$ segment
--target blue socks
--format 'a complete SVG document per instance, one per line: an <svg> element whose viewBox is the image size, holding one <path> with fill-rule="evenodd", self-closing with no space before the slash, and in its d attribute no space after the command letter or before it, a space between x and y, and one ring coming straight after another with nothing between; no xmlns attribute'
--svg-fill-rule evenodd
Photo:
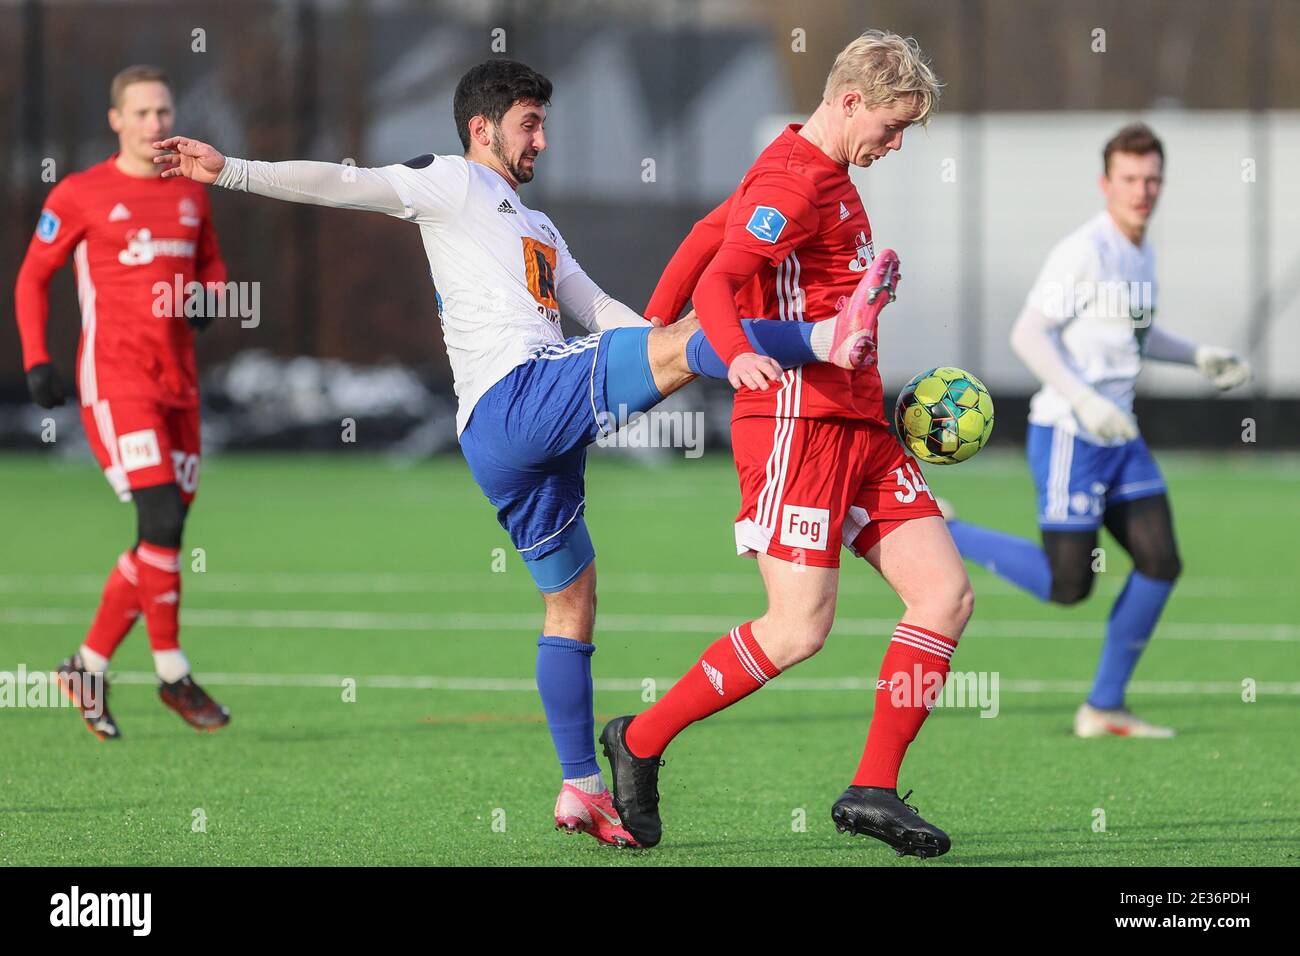
<svg viewBox="0 0 1300 956"><path fill-rule="evenodd" d="M785 369L819 361L812 349L812 332L816 323L773 320L742 320L742 327L756 352L773 358ZM726 379L728 368L701 330L695 333L687 343L686 354L688 365L696 374L712 378Z"/></svg>
<svg viewBox="0 0 1300 956"><path fill-rule="evenodd" d="M1116 709L1123 706L1125 688L1152 633L1175 583L1154 579L1135 570L1131 572L1111 611L1101 656L1088 703L1099 709ZM978 563L1043 601L1048 600L1051 592L1051 569L1046 555L1036 544L1015 536L955 520L948 522L948 528L962 556Z"/></svg>
<svg viewBox="0 0 1300 956"><path fill-rule="evenodd" d="M1043 601L1050 598L1052 579L1050 562L1041 548L1032 542L1012 535L984 528L958 520L948 521L947 527L962 557L976 562Z"/></svg>
<svg viewBox="0 0 1300 956"><path fill-rule="evenodd" d="M593 686L591 672L591 657L595 649L593 645L562 637L542 635L539 639L536 666L536 682L555 747L566 779L586 777L599 772L595 751Z"/></svg>
<svg viewBox="0 0 1300 956"><path fill-rule="evenodd" d="M1131 572L1110 614L1102 653L1088 702L1091 706L1101 709L1115 709L1123 706L1125 688L1154 629L1175 582L1150 578L1135 570Z"/></svg>

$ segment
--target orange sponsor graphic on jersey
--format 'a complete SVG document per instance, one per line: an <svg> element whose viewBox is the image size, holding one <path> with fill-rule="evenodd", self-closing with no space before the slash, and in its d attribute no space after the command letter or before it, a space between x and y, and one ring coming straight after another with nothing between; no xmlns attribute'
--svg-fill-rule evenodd
<svg viewBox="0 0 1300 956"><path fill-rule="evenodd" d="M525 235L522 239L527 281L530 292L540 304L550 309L559 310L555 287L555 272L557 260L557 252L555 248Z"/></svg>

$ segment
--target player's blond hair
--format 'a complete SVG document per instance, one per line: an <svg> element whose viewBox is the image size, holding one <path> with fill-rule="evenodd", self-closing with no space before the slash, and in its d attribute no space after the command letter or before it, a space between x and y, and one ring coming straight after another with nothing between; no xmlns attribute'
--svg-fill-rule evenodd
<svg viewBox="0 0 1300 956"><path fill-rule="evenodd" d="M110 106L116 109L120 109L124 91L130 85L142 82L160 82L166 85L170 86L168 78L164 70L158 67L150 65L132 65L118 72L114 77L110 86Z"/></svg>
<svg viewBox="0 0 1300 956"><path fill-rule="evenodd" d="M940 94L941 84L916 40L885 31L872 29L865 32L848 44L835 59L824 88L823 99L829 101L833 96L848 90L856 90L862 94L864 105L869 109L886 107L900 100L911 99L915 101L919 111L913 122L925 126Z"/></svg>

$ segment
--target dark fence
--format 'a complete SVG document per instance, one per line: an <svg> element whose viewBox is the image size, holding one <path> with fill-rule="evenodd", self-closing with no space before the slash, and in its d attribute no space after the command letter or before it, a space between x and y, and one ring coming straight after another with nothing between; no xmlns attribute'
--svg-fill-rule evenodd
<svg viewBox="0 0 1300 956"><path fill-rule="evenodd" d="M563 223L569 244L610 293L637 308L645 303L662 267L696 218L738 178L752 155L751 145L692 135L686 118L718 108L746 123L774 112L812 109L833 53L869 24L919 36L946 80L944 110L971 111L1180 108L1261 110L1300 107L1300 4L1287 0L1060 3L1055 0L962 0L808 3L582 2L422 3L27 3L0 5L0 103L4 146L0 154L0 402L25 399L11 295L13 280L49 183L41 179L42 161L53 160L59 176L103 159L116 147L105 121L108 79L125 64L152 61L168 69L177 95L180 130L255 157L353 158L363 165L398 161L419 152L454 150L449 91L465 68L496 53L492 44L552 75L585 76L581 90L557 88L556 126L568 132L551 168L530 189L529 200ZM248 348L369 363L395 361L421 369L438 390L451 388L418 232L391 220L213 193L214 215L232 278L261 282L262 323L255 329L216 327L199 341L200 363L208 367ZM634 154L662 155L663 188L646 192L633 176L625 189L604 168L630 102L636 113ZM55 360L70 373L79 325L70 268L53 283L50 337ZM1101 72L1077 40L1099 29L1121 69ZM737 90L746 62L768 85ZM961 322L976 339L982 317L974 304ZM1292 405L1276 405L1270 420L1286 425ZM595 33L608 40L605 58L588 41ZM1191 424L1173 440L1196 443L1196 427Z"/></svg>

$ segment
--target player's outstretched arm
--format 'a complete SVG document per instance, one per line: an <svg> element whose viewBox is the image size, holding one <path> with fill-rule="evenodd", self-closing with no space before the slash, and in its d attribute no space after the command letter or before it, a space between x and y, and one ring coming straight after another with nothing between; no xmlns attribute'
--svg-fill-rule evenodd
<svg viewBox="0 0 1300 956"><path fill-rule="evenodd" d="M1159 324L1152 326L1147 335L1143 354L1146 359L1195 366L1201 374L1219 389L1225 390L1245 384L1251 377L1251 370L1248 362L1230 349L1209 345L1199 345L1166 330Z"/></svg>
<svg viewBox="0 0 1300 956"><path fill-rule="evenodd" d="M407 218L414 211L403 200L389 178L381 171L352 165L307 161L263 162L227 157L208 144L182 136L173 136L152 145L167 152L155 158L155 163L164 166L163 177L184 176L198 182L288 201L377 212Z"/></svg>

